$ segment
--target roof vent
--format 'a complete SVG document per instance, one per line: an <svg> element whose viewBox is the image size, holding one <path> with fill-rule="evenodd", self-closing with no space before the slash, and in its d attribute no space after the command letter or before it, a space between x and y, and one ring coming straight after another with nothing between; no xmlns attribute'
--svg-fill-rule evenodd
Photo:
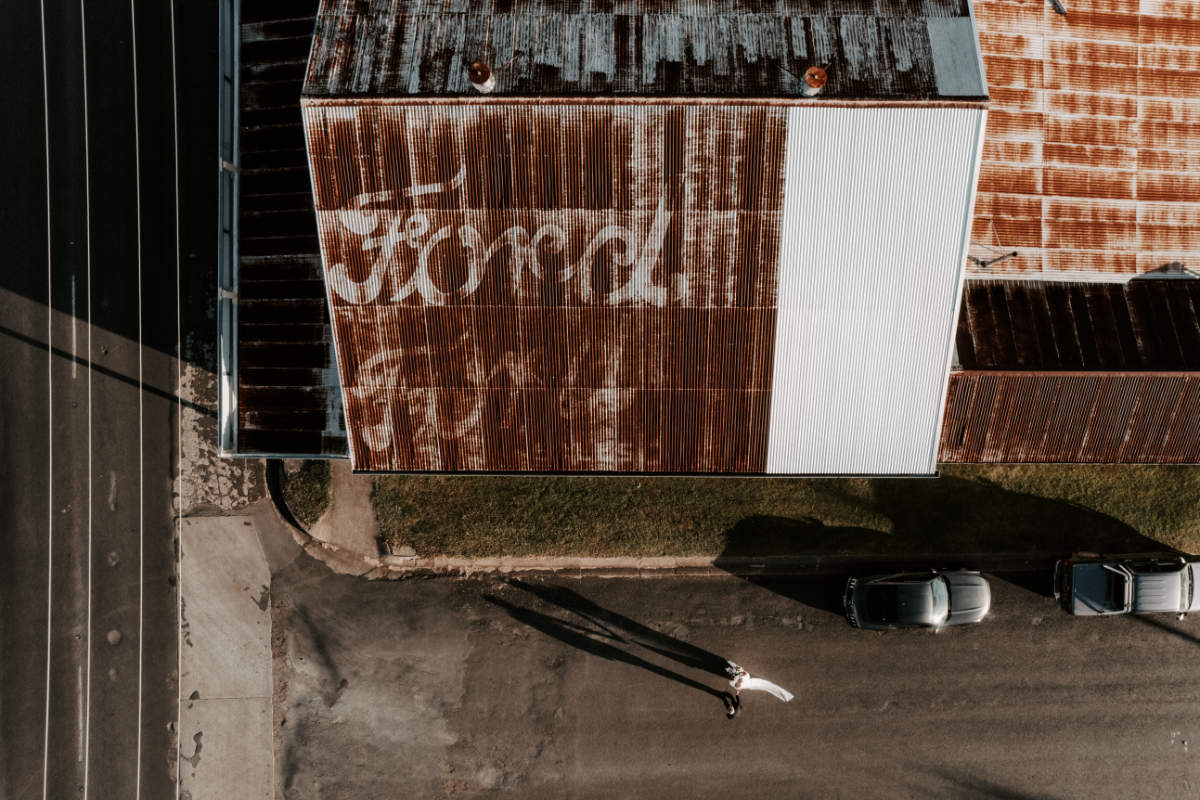
<svg viewBox="0 0 1200 800"><path fill-rule="evenodd" d="M1193 279L1200 278L1200 274L1187 268L1182 262L1176 261L1166 263L1155 269L1140 274L1133 277L1132 280L1161 278L1174 279L1182 278L1189 279Z"/></svg>
<svg viewBox="0 0 1200 800"><path fill-rule="evenodd" d="M818 66L810 66L805 72L801 84L801 91L804 97L811 97L815 96L821 92L827 81L827 73L825 68Z"/></svg>
<svg viewBox="0 0 1200 800"><path fill-rule="evenodd" d="M495 77L489 66L485 62L477 61L469 65L468 70L468 77L472 84L479 92L487 94L492 92L495 87Z"/></svg>

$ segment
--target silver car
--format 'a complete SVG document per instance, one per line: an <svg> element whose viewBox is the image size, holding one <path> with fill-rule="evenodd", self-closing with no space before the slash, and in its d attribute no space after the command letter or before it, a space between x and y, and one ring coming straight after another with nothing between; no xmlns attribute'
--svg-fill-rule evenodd
<svg viewBox="0 0 1200 800"><path fill-rule="evenodd" d="M983 619L990 609L990 585L977 571L928 571L906 572L849 579L844 596L845 613L850 623L856 627L873 630L885 630L904 627L921 627L939 629L945 626L975 623Z"/></svg>
<svg viewBox="0 0 1200 800"><path fill-rule="evenodd" d="M1200 575L1200 563L1175 554L1133 556L1078 556L1058 562L1055 567L1054 594L1060 605L1071 614L1089 616L1154 613L1175 613L1180 615L1200 609L1200 592L1195 591Z"/></svg>

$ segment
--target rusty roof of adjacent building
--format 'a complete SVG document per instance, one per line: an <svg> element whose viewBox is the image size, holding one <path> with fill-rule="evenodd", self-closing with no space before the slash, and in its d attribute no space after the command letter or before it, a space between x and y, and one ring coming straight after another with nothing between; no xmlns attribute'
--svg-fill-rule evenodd
<svg viewBox="0 0 1200 800"><path fill-rule="evenodd" d="M299 107L299 95L313 28L315 1L306 11L269 0L242 0L241 38L239 251L238 382L237 451L245 453L345 456L347 449L339 385L333 363L332 339L325 295Z"/></svg>
<svg viewBox="0 0 1200 800"><path fill-rule="evenodd" d="M1067 15L1056 14L1050 2L977 1L974 7L989 87L990 109L968 269L977 274L1075 273L1084 280L1103 275L1125 276L1152 271L1174 261L1200 272L1200 5L1192 0L1104 0L1067 4Z"/></svg>
<svg viewBox="0 0 1200 800"><path fill-rule="evenodd" d="M491 0L322 0L305 86L305 96L455 97L474 93L467 69L474 61L489 64L495 79L494 96L799 97L804 72L811 66L826 66L828 78L821 97L911 99L981 97L986 94L979 68L978 45L966 0L714 0Z"/></svg>
<svg viewBox="0 0 1200 800"><path fill-rule="evenodd" d="M1200 464L1200 373L957 372L950 375L939 453L941 462L1042 463L1133 463Z"/></svg>
<svg viewBox="0 0 1200 800"><path fill-rule="evenodd" d="M942 462L1059 463L1200 463L1200 279L1154 277L1113 283L1011 280L968 280L965 286L957 337L957 365L950 377L939 454Z"/></svg>
<svg viewBox="0 0 1200 800"><path fill-rule="evenodd" d="M1122 284L1000 280L970 280L966 282L957 335L958 364L962 370L1016 371L1085 371L1096 372L1200 370L1200 279L1137 279Z"/></svg>

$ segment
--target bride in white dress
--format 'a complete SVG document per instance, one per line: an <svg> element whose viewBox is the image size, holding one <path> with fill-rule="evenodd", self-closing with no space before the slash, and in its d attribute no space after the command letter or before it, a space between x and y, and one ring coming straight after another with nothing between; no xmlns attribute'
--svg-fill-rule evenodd
<svg viewBox="0 0 1200 800"><path fill-rule="evenodd" d="M726 671L731 677L730 684L735 691L735 698L740 695L741 690L755 690L767 692L787 703L793 699L793 695L782 687L768 680L753 677L744 669L732 661L727 661ZM730 709L729 716L733 716L740 704L735 700L734 706Z"/></svg>

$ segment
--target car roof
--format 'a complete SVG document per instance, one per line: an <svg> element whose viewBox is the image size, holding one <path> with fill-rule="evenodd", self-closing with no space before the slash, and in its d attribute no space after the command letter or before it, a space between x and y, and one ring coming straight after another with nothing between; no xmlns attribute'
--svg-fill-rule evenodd
<svg viewBox="0 0 1200 800"><path fill-rule="evenodd" d="M876 582L865 585L865 616L875 622L928 625L933 624L933 597L927 583L898 583Z"/></svg>

